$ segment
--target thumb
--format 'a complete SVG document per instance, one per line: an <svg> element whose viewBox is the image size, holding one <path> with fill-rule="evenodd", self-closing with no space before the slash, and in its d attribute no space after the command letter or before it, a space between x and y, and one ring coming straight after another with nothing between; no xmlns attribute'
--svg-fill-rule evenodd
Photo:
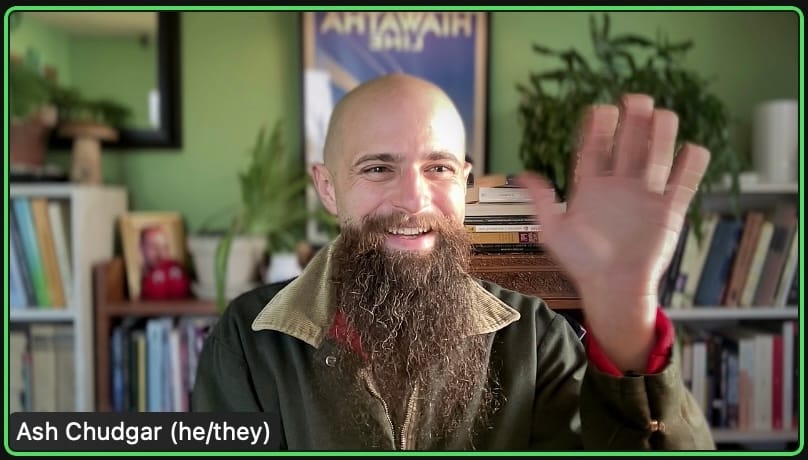
<svg viewBox="0 0 808 460"><path fill-rule="evenodd" d="M537 173L529 172L522 172L516 179L516 183L527 190L533 202L537 216L537 220L543 231L546 231L545 237L549 237L556 227L561 217L562 212L557 203L555 189L545 177Z"/></svg>

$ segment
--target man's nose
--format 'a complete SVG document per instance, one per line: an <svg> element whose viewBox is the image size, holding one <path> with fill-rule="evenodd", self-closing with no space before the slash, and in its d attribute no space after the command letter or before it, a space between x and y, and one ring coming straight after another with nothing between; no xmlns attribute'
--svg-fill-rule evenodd
<svg viewBox="0 0 808 460"><path fill-rule="evenodd" d="M413 169L408 169L403 171L397 185L397 189L394 193L394 198L393 205L395 208L408 213L415 214L429 206L431 199L431 194L428 182L423 176L420 171Z"/></svg>

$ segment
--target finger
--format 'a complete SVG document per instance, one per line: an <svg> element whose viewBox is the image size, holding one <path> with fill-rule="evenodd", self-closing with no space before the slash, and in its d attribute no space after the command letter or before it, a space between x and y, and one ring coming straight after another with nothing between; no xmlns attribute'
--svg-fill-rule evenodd
<svg viewBox="0 0 808 460"><path fill-rule="evenodd" d="M589 108L583 120L581 127L581 139L577 154L577 158L574 183L584 176L600 175L611 168L611 161L610 157L615 130L619 119L619 111L616 106L608 105L596 105Z"/></svg>
<svg viewBox="0 0 808 460"><path fill-rule="evenodd" d="M653 112L651 124L651 134L645 176L646 184L651 191L663 194L668 180L673 160L678 124L678 117L673 111L658 109Z"/></svg>
<svg viewBox="0 0 808 460"><path fill-rule="evenodd" d="M647 95L639 94L627 94L621 98L621 115L615 138L615 143L613 153L615 175L630 176L638 175L646 163L646 157L648 152L649 138L654 107L653 99Z"/></svg>
<svg viewBox="0 0 808 460"><path fill-rule="evenodd" d="M687 143L675 158L669 182L665 194L669 201L673 212L677 215L684 216L693 197L709 164L710 154L708 150L701 146Z"/></svg>
<svg viewBox="0 0 808 460"><path fill-rule="evenodd" d="M534 205L537 216L537 222L541 225L541 229L547 239L551 235L562 213L556 199L556 194L554 189L549 181L541 175L529 172L524 172L516 178L516 183L527 190Z"/></svg>

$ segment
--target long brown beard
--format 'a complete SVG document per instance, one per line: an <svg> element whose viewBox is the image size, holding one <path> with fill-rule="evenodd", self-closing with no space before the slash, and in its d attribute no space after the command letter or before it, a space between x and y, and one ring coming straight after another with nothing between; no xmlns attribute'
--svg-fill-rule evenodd
<svg viewBox="0 0 808 460"><path fill-rule="evenodd" d="M418 415L417 426L432 428L419 434L419 440L431 445L459 438L471 440L472 432L457 433L460 427L470 428L484 420L492 401L489 380L488 357L489 337L485 335L466 336L472 328L471 299L467 271L471 245L465 230L452 222L430 216L415 218L398 214L365 220L359 228L351 226L342 229L341 241L333 252L337 303L346 321L346 330L352 331L361 347L362 357L390 411L396 434L400 435L409 400L414 388L419 388ZM385 247L386 229L399 226L406 222L415 227L429 227L437 234L436 245L430 253L422 254L391 250ZM355 350L345 346L342 353L354 354Z"/></svg>

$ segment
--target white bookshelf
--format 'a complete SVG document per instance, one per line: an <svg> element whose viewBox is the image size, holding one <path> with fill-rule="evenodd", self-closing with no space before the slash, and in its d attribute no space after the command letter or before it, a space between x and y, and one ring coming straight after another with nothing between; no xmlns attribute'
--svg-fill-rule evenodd
<svg viewBox="0 0 808 460"><path fill-rule="evenodd" d="M782 430L760 431L754 431L738 430L717 428L712 430L715 443L756 443L795 442L799 439L797 430Z"/></svg>
<svg viewBox="0 0 808 460"><path fill-rule="evenodd" d="M799 183L776 183L754 182L750 182L748 183L740 183L740 193L745 195L754 194L796 194L799 190ZM726 194L730 191L726 185L712 189L712 193L717 194Z"/></svg>
<svg viewBox="0 0 808 460"><path fill-rule="evenodd" d="M700 305L686 308L665 309L666 315L676 324L686 324L691 327L711 329L717 326L745 320L772 322L799 320L799 305L782 306L764 305L753 305L749 307L705 306ZM764 183L752 181L741 181L739 194L737 198L738 211L742 213L751 209L767 210L772 209L780 202L790 202L799 205L799 183ZM746 445L751 449L758 449L762 446L795 442L799 441L799 432L793 429L777 430L739 430L715 427L711 429L716 444L727 444L731 443ZM714 188L710 194L705 195L702 208L704 212L719 212L728 213L732 211L730 204L729 187L725 186ZM793 385L801 385L800 381L794 380ZM795 344L795 353L797 350L800 344Z"/></svg>
<svg viewBox="0 0 808 460"><path fill-rule="evenodd" d="M94 328L92 276L92 265L111 258L114 253L117 218L127 210L128 203L125 189L121 187L65 184L59 183L38 183L34 184L10 184L9 199L39 197L62 200L69 204L69 225L72 283L70 287L71 293L64 308L32 306L20 309L10 309L7 318L10 324L21 325L37 323L68 323L72 325L75 372L75 411L93 411L95 399L94 374L95 367L93 342Z"/></svg>
<svg viewBox="0 0 808 460"><path fill-rule="evenodd" d="M786 307L768 307L760 306L753 308L733 308L722 306L698 306L698 307L683 309L665 309L665 312L670 319L674 321L689 321L722 320L732 321L737 320L776 320L797 319L799 314L799 310L796 306Z"/></svg>

